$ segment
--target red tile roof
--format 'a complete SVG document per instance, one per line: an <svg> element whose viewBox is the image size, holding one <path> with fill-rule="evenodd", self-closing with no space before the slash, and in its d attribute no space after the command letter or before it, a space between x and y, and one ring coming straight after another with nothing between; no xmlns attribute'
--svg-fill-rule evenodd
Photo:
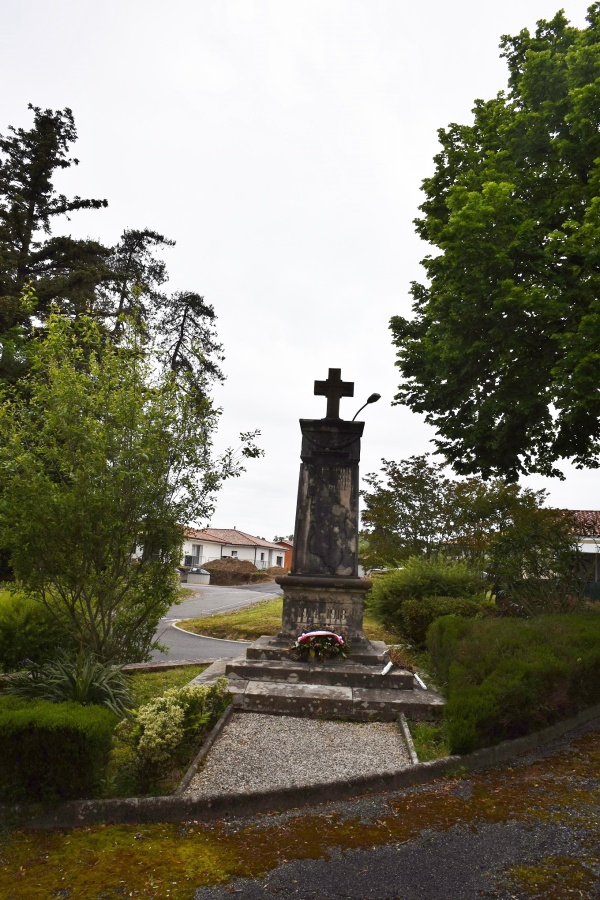
<svg viewBox="0 0 600 900"><path fill-rule="evenodd" d="M564 510L572 519L574 523L574 530L578 535L587 536L600 536L600 511L596 510Z"/></svg>
<svg viewBox="0 0 600 900"><path fill-rule="evenodd" d="M280 546L273 542L267 541L259 537L253 536L235 529L214 529L210 528L201 530L186 528L184 531L185 536L197 540L205 540L220 544L233 545L256 546L281 550Z"/></svg>

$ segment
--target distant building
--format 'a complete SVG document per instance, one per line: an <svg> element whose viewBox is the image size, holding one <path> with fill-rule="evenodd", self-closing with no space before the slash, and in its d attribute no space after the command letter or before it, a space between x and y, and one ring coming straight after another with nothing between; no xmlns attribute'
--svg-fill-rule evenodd
<svg viewBox="0 0 600 900"><path fill-rule="evenodd" d="M588 581L592 583L600 583L600 511L588 510L565 510L574 522L574 531L577 536L579 549L583 555L583 562Z"/></svg>
<svg viewBox="0 0 600 900"><path fill-rule="evenodd" d="M286 539L283 539L276 541L276 544L284 550L284 558L283 567L291 571L292 563L293 545L293 541Z"/></svg>
<svg viewBox="0 0 600 900"><path fill-rule="evenodd" d="M262 538L250 535L236 529L216 529L210 528L202 530L186 528L184 534L182 565L195 567L203 565L212 560L227 557L250 561L259 569L266 569L272 566L285 566L285 549L278 543L267 541Z"/></svg>

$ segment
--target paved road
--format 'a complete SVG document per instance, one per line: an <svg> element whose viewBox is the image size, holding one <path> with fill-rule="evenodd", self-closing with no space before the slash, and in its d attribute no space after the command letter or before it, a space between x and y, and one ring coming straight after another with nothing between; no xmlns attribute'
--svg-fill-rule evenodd
<svg viewBox="0 0 600 900"><path fill-rule="evenodd" d="M281 588L273 582L249 586L231 587L184 585L191 592L182 603L172 607L160 621L156 638L169 649L166 654L156 650L152 655L153 660L162 661L231 657L239 655L247 643L212 639L184 633L173 626L178 620L201 617L240 608L256 602L263 597L274 596L281 593Z"/></svg>

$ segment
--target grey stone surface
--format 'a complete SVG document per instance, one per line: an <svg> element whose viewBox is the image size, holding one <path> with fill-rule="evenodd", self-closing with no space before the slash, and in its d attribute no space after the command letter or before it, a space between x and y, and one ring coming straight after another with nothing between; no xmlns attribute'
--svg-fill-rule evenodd
<svg viewBox="0 0 600 900"><path fill-rule="evenodd" d="M358 578L347 578L343 579L301 576L283 576L277 580L284 590L284 594L281 630L278 637L291 641L303 632L323 628L342 635L350 643L365 641L362 629L363 625L364 598L372 583L367 580Z"/></svg>
<svg viewBox="0 0 600 900"><path fill-rule="evenodd" d="M360 439L365 424L338 420L301 420L302 444L292 568L292 574L299 574L355 577L358 573L358 520Z"/></svg>
<svg viewBox="0 0 600 900"><path fill-rule="evenodd" d="M290 640L267 636L262 636L246 648L246 658L254 660L274 660L291 661L290 650ZM378 641L370 641L366 639L359 644L352 647L351 662L383 667L388 660L389 656L388 649L384 642Z"/></svg>
<svg viewBox="0 0 600 900"><path fill-rule="evenodd" d="M330 785L336 781L401 769L410 765L410 760L401 735L396 725L381 723L366 724L310 720L285 716L271 716L248 713L235 713L216 740L201 770L190 783L186 791L187 796L213 796L217 793L230 794L316 784Z"/></svg>
<svg viewBox="0 0 600 900"><path fill-rule="evenodd" d="M368 666L351 662L314 664L298 662L287 662L276 660L251 660L241 657L226 664L226 674L254 680L269 681L279 681L287 683L313 683L354 687L375 688L391 690L411 690L414 685L413 675L405 670L393 669L383 678L381 674L381 667Z"/></svg>
<svg viewBox="0 0 600 900"><path fill-rule="evenodd" d="M243 695L243 709L252 711L305 716L313 718L342 718L351 717L353 712L353 697L351 688L336 686L272 683L249 681Z"/></svg>

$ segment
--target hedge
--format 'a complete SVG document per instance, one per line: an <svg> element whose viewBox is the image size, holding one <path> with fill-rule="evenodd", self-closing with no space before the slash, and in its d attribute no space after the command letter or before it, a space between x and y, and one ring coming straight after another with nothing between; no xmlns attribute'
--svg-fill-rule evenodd
<svg viewBox="0 0 600 900"><path fill-rule="evenodd" d="M525 620L508 618L462 619L453 616L437 619L428 630L427 645L435 673L446 685L447 701L445 713L450 752L463 753L539 730L600 701L600 616L597 612L539 617Z"/></svg>
<svg viewBox="0 0 600 900"><path fill-rule="evenodd" d="M420 599L408 599L403 602L401 611L402 629L403 634L414 644L420 648L425 647L427 631L430 625L439 617L451 615L467 618L472 618L482 613L484 606L481 602L467 598L455 597L424 597Z"/></svg>
<svg viewBox="0 0 600 900"><path fill-rule="evenodd" d="M405 601L411 599L421 599L425 597L448 597L476 599L484 599L485 589L481 576L462 561L448 560L441 558L411 557L402 568L375 577L373 587L367 597L367 606L376 619L389 628L402 630L402 608Z"/></svg>
<svg viewBox="0 0 600 900"><path fill-rule="evenodd" d="M69 799L91 795L96 780L103 773L111 746L111 737L119 717L105 708L68 703L57 704L45 701L24 701L16 697L0 697L0 801Z"/></svg>
<svg viewBox="0 0 600 900"><path fill-rule="evenodd" d="M0 671L6 672L15 671L21 668L26 659L36 663L42 663L54 655L57 647L67 646L69 641L60 626L42 604L23 594L0 590Z"/></svg>

